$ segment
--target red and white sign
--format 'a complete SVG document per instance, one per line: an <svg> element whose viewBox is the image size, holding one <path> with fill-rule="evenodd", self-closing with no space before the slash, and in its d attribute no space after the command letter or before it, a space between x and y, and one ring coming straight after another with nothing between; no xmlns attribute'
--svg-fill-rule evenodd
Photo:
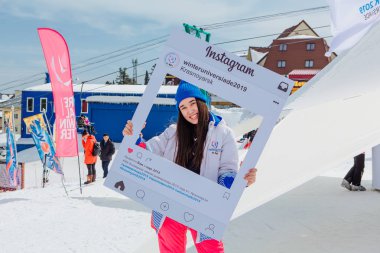
<svg viewBox="0 0 380 253"><path fill-rule="evenodd" d="M52 90L54 99L54 104L56 116L56 140L56 156L61 157L70 157L78 155L77 135L76 126L76 121L73 92L71 66L68 48L63 36L56 31L48 28L39 28L38 31L51 81Z"/></svg>

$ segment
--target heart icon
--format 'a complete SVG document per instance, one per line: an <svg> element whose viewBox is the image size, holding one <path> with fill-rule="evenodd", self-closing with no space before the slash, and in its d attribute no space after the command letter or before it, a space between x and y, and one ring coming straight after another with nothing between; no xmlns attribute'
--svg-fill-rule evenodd
<svg viewBox="0 0 380 253"><path fill-rule="evenodd" d="M132 153L133 151L133 149L132 148L128 148L128 153Z"/></svg>
<svg viewBox="0 0 380 253"><path fill-rule="evenodd" d="M187 222L189 222L193 220L194 219L194 215L190 214L192 213L185 212L184 215L184 220Z"/></svg>

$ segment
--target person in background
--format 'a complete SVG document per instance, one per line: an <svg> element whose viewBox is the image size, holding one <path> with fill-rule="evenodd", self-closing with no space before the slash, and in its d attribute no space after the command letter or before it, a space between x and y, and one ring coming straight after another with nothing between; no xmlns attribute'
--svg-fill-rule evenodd
<svg viewBox="0 0 380 253"><path fill-rule="evenodd" d="M82 123L84 130L85 130L89 133L92 134L96 134L95 128L94 127L90 121L86 116L82 114L80 117L80 123Z"/></svg>
<svg viewBox="0 0 380 253"><path fill-rule="evenodd" d="M82 143L84 150L84 155L85 155L84 159L84 163L86 164L88 170L87 181L83 184L88 184L95 181L96 179L96 172L95 165L97 160L97 156L92 155L95 143L97 142L95 136L91 135L85 129L82 133Z"/></svg>
<svg viewBox="0 0 380 253"><path fill-rule="evenodd" d="M225 121L220 117L210 112L206 104L207 98L200 90L199 88L187 82L181 81L178 88L175 98L178 111L178 118L177 123L170 126L160 135L152 138L146 142L147 149L170 160L194 173L198 174L230 189L232 183L239 168L239 161L238 152L232 130L227 126ZM160 253L184 253L186 250L186 232L190 230L198 253L224 253L224 247L223 242L208 237L178 222L155 211L152 212L152 227L157 230ZM247 182L247 187L256 181L256 169L252 168L246 173L244 178ZM131 121L128 121L123 131L124 135L133 135L133 126Z"/></svg>
<svg viewBox="0 0 380 253"><path fill-rule="evenodd" d="M112 158L112 156L115 152L115 148L114 144L107 133L105 133L104 132L102 141L100 143L101 151L100 158L102 162L103 176L103 178L106 178L108 174L108 167Z"/></svg>
<svg viewBox="0 0 380 253"><path fill-rule="evenodd" d="M366 191L366 188L361 185L361 181L363 173L364 173L365 161L365 153L362 153L354 157L354 164L353 166L348 172L344 178L341 184L341 186L351 191Z"/></svg>
<svg viewBox="0 0 380 253"><path fill-rule="evenodd" d="M84 122L84 115L83 114L79 116L77 124L78 126L78 128L84 128L85 127Z"/></svg>

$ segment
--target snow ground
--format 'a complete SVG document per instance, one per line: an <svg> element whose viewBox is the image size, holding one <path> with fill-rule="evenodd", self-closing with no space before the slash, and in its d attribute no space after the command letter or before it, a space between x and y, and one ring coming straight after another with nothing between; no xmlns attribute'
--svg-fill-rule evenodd
<svg viewBox="0 0 380 253"><path fill-rule="evenodd" d="M226 252L234 252L299 253L336 253L340 252L351 253L370 253L379 252L380 204L379 199L380 193L372 190L365 192L350 192L340 187L341 178L323 177L318 177L301 186L239 217L232 221L224 237ZM371 189L371 181L365 180L363 184L367 189ZM195 252L192 248L191 253Z"/></svg>
<svg viewBox="0 0 380 253"><path fill-rule="evenodd" d="M84 187L82 196L78 188L77 158L64 159L64 167L68 197L66 195L59 175L51 173L48 185L44 188L40 187L42 168L36 152L33 148L20 152L20 160L26 160L26 189L13 192L0 193L0 211L2 215L0 222L0 236L2 243L1 252L20 252L33 253L42 252L156 252L157 245L143 245L156 235L150 227L150 210L139 204L103 186L103 179L99 178L95 184ZM344 248L346 252L369 252L375 252L378 235L380 202L376 200L380 194L374 191L360 192L349 192L339 186L341 179L352 164L351 159L333 170L232 221L225 235L226 252L305 252L341 252ZM371 188L371 157L367 155L364 186ZM80 161L82 170L82 183L84 180L83 161ZM98 178L101 170L99 161L97 166ZM192 247L188 252L195 252ZM355 244L355 239L361 242ZM347 251L346 245L351 246Z"/></svg>
<svg viewBox="0 0 380 253"><path fill-rule="evenodd" d="M146 225L150 217L150 210L135 202L126 198L103 186L101 163L97 163L98 180L92 185L83 187L83 194L81 195L79 189L78 163L77 158L66 158L63 163L65 174L65 185L68 192L67 197L61 182L61 177L57 174L50 172L49 181L45 188L41 187L42 166L35 149L31 148L19 153L19 161L26 161L25 183L26 189L13 192L0 193L0 211L2 215L0 222L0 237L2 242L8 242L1 246L1 252L131 252L141 245L138 245L146 240L151 229ZM83 157L81 157L82 183L85 179Z"/></svg>

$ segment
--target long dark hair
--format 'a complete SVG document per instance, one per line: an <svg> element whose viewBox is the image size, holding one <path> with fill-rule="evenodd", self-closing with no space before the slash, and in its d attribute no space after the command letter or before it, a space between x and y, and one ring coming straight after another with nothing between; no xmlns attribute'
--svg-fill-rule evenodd
<svg viewBox="0 0 380 253"><path fill-rule="evenodd" d="M176 135L177 139L177 153L175 163L184 167L189 166L190 162L192 164L192 168L187 168L199 174L200 170L201 163L203 158L204 147L208 130L209 118L209 113L207 105L202 100L196 99L198 110L198 124L194 125L189 122L185 119L180 111L178 115ZM196 138L196 141L193 139Z"/></svg>

